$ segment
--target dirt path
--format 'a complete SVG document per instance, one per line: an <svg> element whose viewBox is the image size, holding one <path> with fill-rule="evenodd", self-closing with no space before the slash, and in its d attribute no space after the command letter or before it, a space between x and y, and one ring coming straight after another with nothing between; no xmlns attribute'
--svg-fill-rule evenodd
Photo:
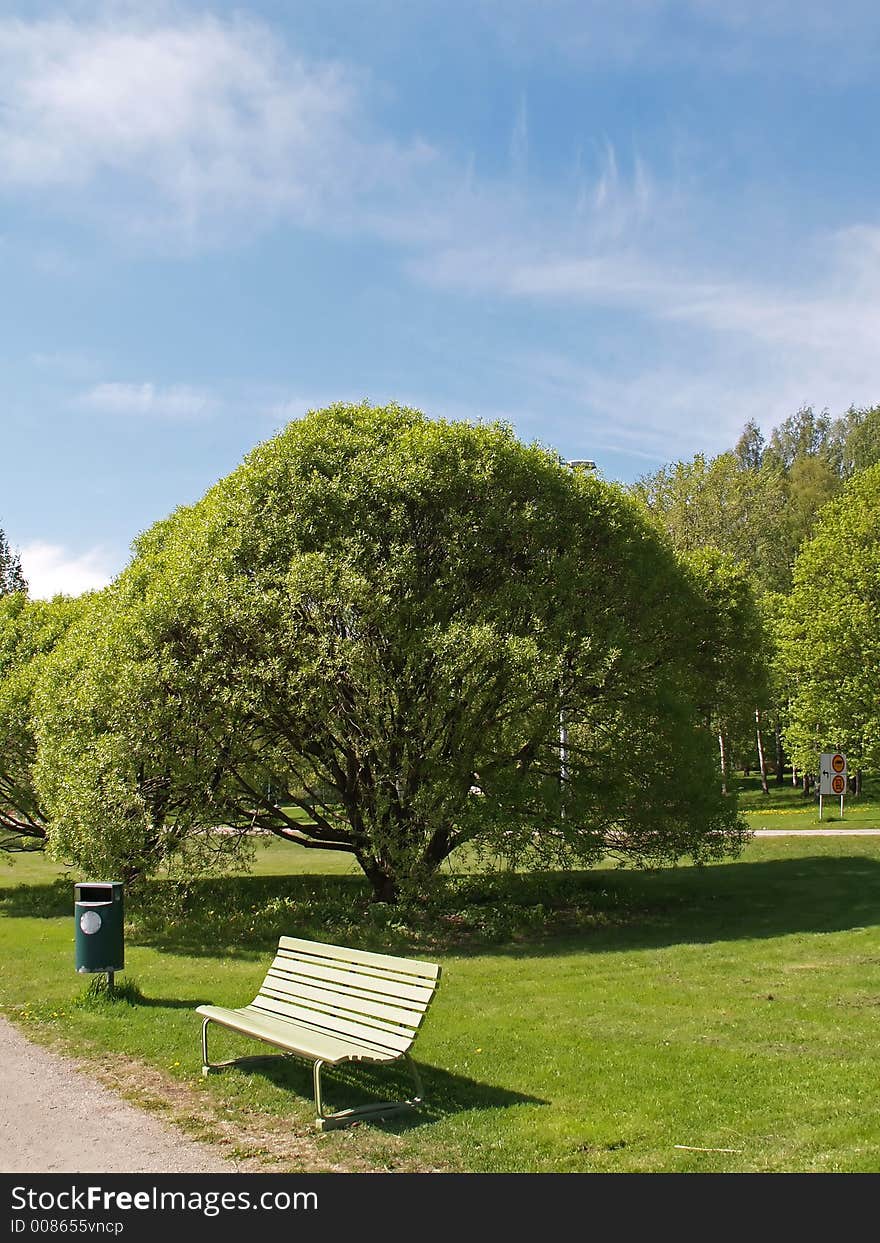
<svg viewBox="0 0 880 1243"><path fill-rule="evenodd" d="M6 1020L0 1017L0 1066L3 1072L0 1087L0 1172L153 1173L236 1173L240 1166L119 1098L63 1058L27 1040Z"/></svg>

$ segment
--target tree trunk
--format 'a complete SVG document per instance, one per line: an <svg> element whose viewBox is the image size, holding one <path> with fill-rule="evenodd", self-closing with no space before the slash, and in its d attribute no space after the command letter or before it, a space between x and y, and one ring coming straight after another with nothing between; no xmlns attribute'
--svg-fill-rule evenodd
<svg viewBox="0 0 880 1243"><path fill-rule="evenodd" d="M862 791L862 770L857 768L855 775L855 795L861 795Z"/></svg>
<svg viewBox="0 0 880 1243"><path fill-rule="evenodd" d="M756 707L755 711L757 747L762 790L764 794L769 794L769 786L767 780L766 767L762 734L760 709Z"/></svg>
<svg viewBox="0 0 880 1243"><path fill-rule="evenodd" d="M775 777L777 785L782 785L784 781L784 753L782 741L782 736L778 721L774 725L776 757L776 772Z"/></svg>
<svg viewBox="0 0 880 1243"><path fill-rule="evenodd" d="M395 904L398 900L399 896L399 890L397 881L395 877L387 875L380 875L377 880L372 881L374 889L373 901L391 904Z"/></svg>
<svg viewBox="0 0 880 1243"><path fill-rule="evenodd" d="M792 785L796 787L798 783L798 769L794 764L792 767Z"/></svg>
<svg viewBox="0 0 880 1243"><path fill-rule="evenodd" d="M810 779L808 774L804 772L802 779L802 792L804 798L810 798Z"/></svg>
<svg viewBox="0 0 880 1243"><path fill-rule="evenodd" d="M356 854L357 860L368 879L373 889L372 901L394 904L399 900L399 883L397 877L388 869L375 859Z"/></svg>
<svg viewBox="0 0 880 1243"><path fill-rule="evenodd" d="M719 732L718 738L720 753L722 784L722 793L726 795L728 792L728 761L727 750L725 744L725 738L723 732Z"/></svg>

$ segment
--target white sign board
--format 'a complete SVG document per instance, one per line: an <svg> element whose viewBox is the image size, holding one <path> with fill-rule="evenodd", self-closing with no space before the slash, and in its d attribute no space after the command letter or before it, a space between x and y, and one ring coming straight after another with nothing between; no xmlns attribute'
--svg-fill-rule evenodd
<svg viewBox="0 0 880 1243"><path fill-rule="evenodd" d="M846 756L839 752L831 752L820 755L820 784L819 793L824 796L840 796L844 794L846 789L847 765Z"/></svg>

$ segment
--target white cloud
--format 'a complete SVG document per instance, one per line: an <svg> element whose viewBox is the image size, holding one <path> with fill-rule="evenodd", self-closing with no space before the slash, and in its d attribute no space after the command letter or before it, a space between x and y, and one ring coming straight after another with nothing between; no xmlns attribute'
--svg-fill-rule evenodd
<svg viewBox="0 0 880 1243"><path fill-rule="evenodd" d="M58 594L76 596L88 591L102 588L108 584L115 573L110 566L108 555L103 548L97 547L76 556L63 546L40 541L34 541L23 546L20 551L22 568L29 585L29 594L34 598L49 599Z"/></svg>
<svg viewBox="0 0 880 1243"><path fill-rule="evenodd" d="M585 229L548 228L552 244L536 241L524 231L471 236L413 265L414 271L430 283L519 300L565 316L568 340L579 321L585 334L584 359L528 351L505 364L521 376L521 393L533 405L546 396L549 409L566 402L572 418L584 418L606 446L633 453L637 444L653 455L683 453L698 431L706 448L722 448L750 416L767 426L807 403L837 411L878 401L877 343L880 338L880 227L861 225L791 243L789 255L802 273L793 279L761 280L758 261L745 263L741 272L698 257L667 223L663 194L656 191L643 228L635 213L618 235L601 226L607 203L604 188L593 202ZM616 351L606 361L588 335L606 310L615 312ZM699 220L698 204L690 202L684 218ZM632 339L641 342L638 354L631 350ZM596 316L578 321L575 312Z"/></svg>
<svg viewBox="0 0 880 1243"><path fill-rule="evenodd" d="M183 420L201 417L210 413L216 404L215 399L206 391L184 386L170 386L163 388L150 383L133 384L129 383L107 382L96 386L76 399L76 404L102 413L126 416L145 416Z"/></svg>
<svg viewBox="0 0 880 1243"><path fill-rule="evenodd" d="M431 151L419 141L405 147L371 133L364 119L363 85L352 71L335 63L308 63L290 54L264 25L242 18L232 21L206 16L160 21L110 19L91 22L58 18L40 21L0 20L0 188L67 191L66 207L75 205L77 192L89 210L113 211L124 227L150 233L158 226L197 240L230 224L289 215L305 221L357 214L350 199L406 181L411 169L430 161ZM112 194L90 193L105 188L111 178Z"/></svg>

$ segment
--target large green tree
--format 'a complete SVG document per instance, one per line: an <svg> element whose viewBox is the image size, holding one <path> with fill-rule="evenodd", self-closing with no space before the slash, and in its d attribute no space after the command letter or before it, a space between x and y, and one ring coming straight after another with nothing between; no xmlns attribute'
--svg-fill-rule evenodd
<svg viewBox="0 0 880 1243"><path fill-rule="evenodd" d="M777 624L779 659L787 677L790 698L786 739L797 765L814 772L819 753L830 747L848 751L853 766L875 769L880 765L880 482L880 464L854 474L842 493L822 510L812 538L804 546L795 565L793 591Z"/></svg>
<svg viewBox="0 0 880 1243"><path fill-rule="evenodd" d="M622 491L566 469L556 453L519 443L508 428L430 420L415 410L339 405L292 423L191 508L180 510L140 539L131 567L88 610L59 650L43 686L40 772L60 854L147 869L165 857L217 839L213 827L261 828L304 847L347 851L359 862L381 900L394 901L403 886L423 884L456 847L469 844L518 856L594 861L610 848L634 859L702 858L739 847L742 830L732 803L721 798L703 718L713 694L715 608L698 575L682 565Z"/></svg>

